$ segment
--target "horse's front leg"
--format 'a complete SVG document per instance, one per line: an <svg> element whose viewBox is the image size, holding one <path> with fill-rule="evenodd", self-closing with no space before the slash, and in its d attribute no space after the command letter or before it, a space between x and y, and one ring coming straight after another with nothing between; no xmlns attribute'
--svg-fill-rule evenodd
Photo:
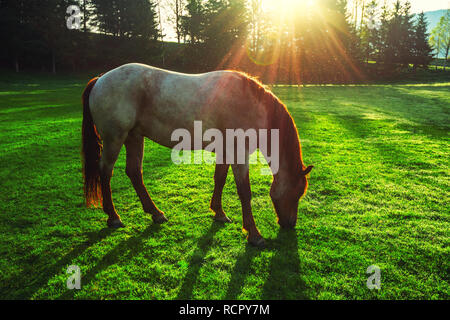
<svg viewBox="0 0 450 320"><path fill-rule="evenodd" d="M248 233L247 239L250 244L259 247L264 247L264 240L261 235L255 224L252 212L251 205L251 190L249 176L249 167L248 163L246 164L236 164L232 165L232 169L234 174L238 194L241 202L243 215L243 227Z"/></svg>
<svg viewBox="0 0 450 320"><path fill-rule="evenodd" d="M222 205L222 194L224 186L226 182L227 175L229 168L229 164L216 164L215 172L214 177L215 185L213 195L210 204L210 209L215 213L214 220L222 222L232 222L226 215L223 210Z"/></svg>

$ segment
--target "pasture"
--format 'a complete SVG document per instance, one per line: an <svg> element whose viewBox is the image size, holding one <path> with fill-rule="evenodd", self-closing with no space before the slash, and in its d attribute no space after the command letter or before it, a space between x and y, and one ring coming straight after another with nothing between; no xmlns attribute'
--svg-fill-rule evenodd
<svg viewBox="0 0 450 320"><path fill-rule="evenodd" d="M268 246L262 250L248 246L242 227L241 208L230 169L223 197L224 210L233 221L230 225L213 222L209 204L213 188L214 165L178 165L171 163L170 150L147 140L144 159L144 180L155 203L168 217L169 223L157 226L143 211L138 198L125 172L125 153L123 149L116 164L112 181L113 200L126 228L115 230L106 228L106 216L101 209L87 209L84 205L80 156L82 106L80 95L89 77L9 76L0 78L0 298L5 299L448 299L450 295L449 274L450 251L449 172L450 80L446 79L440 82L343 86L274 87L273 90L288 107L298 127L305 165L314 165L307 194L300 203L298 221L295 231L279 230L269 193L272 177L259 175L260 164L251 166L252 202L256 223ZM69 265L81 266L81 290L66 289L67 269ZM368 290L366 268L376 264L381 270L381 290Z"/></svg>

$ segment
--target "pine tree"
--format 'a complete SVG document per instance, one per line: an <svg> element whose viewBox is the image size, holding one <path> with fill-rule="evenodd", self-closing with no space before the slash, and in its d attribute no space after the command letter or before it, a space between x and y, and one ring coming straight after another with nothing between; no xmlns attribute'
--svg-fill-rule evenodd
<svg viewBox="0 0 450 320"><path fill-rule="evenodd" d="M414 65L415 69L418 66L427 67L432 59L432 54L431 54L433 50L429 44L428 37L429 39L429 35L427 32L428 23L424 13L422 11L418 16L417 21L414 27L414 47L413 47Z"/></svg>
<svg viewBox="0 0 450 320"><path fill-rule="evenodd" d="M33 37L34 29L32 26L34 18L38 8L31 2L24 0L4 0L0 2L0 38L2 45L2 54L5 58L10 59L17 73L21 70L21 62L22 56L29 42Z"/></svg>
<svg viewBox="0 0 450 320"><path fill-rule="evenodd" d="M215 68L225 56L229 54L235 46L244 45L247 35L247 22L245 0L209 0L205 6L205 27L204 31L205 41L205 49L208 53L208 57L210 68Z"/></svg>
<svg viewBox="0 0 450 320"><path fill-rule="evenodd" d="M53 73L56 73L58 60L62 60L61 57L65 55L66 51L71 49L72 45L72 40L70 35L77 31L67 29L66 18L66 8L75 3L76 5L80 6L79 2L67 0L41 0L39 3L39 17L36 21L34 27L37 29L43 40L51 57L51 69Z"/></svg>
<svg viewBox="0 0 450 320"><path fill-rule="evenodd" d="M188 0L186 7L186 15L181 17L182 32L184 37L188 42L192 44L196 44L204 42L204 29L206 17L205 16L205 8L203 2L200 0Z"/></svg>
<svg viewBox="0 0 450 320"><path fill-rule="evenodd" d="M383 65L384 72L391 73L395 71L398 67L403 66L404 68L408 67L410 63L413 63L414 31L413 17L410 13L410 4L407 0L403 5L400 0L395 1L392 11L390 11L386 4L382 7L381 24L379 31L380 37L378 47L378 53L377 62Z"/></svg>
<svg viewBox="0 0 450 320"><path fill-rule="evenodd" d="M123 0L92 0L94 9L96 26L104 33L127 38L140 37L148 39L156 39L159 34L155 5L153 1L145 0L135 0L131 1Z"/></svg>
<svg viewBox="0 0 450 320"><path fill-rule="evenodd" d="M405 68L414 63L414 54L415 34L414 19L414 15L410 13L411 9L411 5L409 1L407 1L401 6L401 10L400 21L401 21L400 28L399 57L399 61L403 66Z"/></svg>
<svg viewBox="0 0 450 320"><path fill-rule="evenodd" d="M375 55L379 46L379 39L378 10L378 5L376 0L372 0L365 8L365 13L362 22L360 35L361 37L361 48L364 59L367 64L371 58Z"/></svg>

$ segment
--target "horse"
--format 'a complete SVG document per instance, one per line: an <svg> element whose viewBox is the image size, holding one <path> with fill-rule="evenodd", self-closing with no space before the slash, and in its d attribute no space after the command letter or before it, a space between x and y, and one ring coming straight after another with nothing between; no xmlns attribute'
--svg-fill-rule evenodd
<svg viewBox="0 0 450 320"><path fill-rule="evenodd" d="M116 211L112 200L110 183L115 163L123 144L126 149L126 172L142 204L144 212L151 214L154 224L168 221L163 211L157 208L148 193L143 181L142 166L145 138L172 149L176 143L171 138L171 133L178 128L184 128L193 133L193 121L202 120L204 130L215 128L223 132L227 129L277 129L279 134L279 168L275 171L271 166L273 177L270 195L277 217L278 224L283 228L295 228L299 201L306 192L308 185L308 174L313 167L303 165L301 147L296 126L285 105L257 80L241 72L230 70L215 71L199 74L185 74L136 63L129 63L116 68L90 80L83 92L82 151L84 194L87 207L102 205L104 212L108 215L107 226L113 228L125 227ZM230 165L233 172L243 216L243 228L247 233L247 243L259 247L264 247L264 239L255 225L251 205L251 190L249 176L249 156L257 149L245 143L245 160L242 164L231 161L216 161L214 177L214 189L209 208L215 213L214 220L221 222L230 222L222 207L222 193ZM269 141L266 159L273 147ZM205 148L203 144L198 149Z"/></svg>

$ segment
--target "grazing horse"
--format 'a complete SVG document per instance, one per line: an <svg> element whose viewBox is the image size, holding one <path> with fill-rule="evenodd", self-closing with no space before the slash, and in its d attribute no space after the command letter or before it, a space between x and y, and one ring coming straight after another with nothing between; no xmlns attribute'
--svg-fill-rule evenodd
<svg viewBox="0 0 450 320"><path fill-rule="evenodd" d="M126 146L126 173L139 197L145 212L151 214L155 224L168 221L163 212L158 209L150 197L143 182L142 165L145 137L172 149L176 143L170 138L173 131L181 127L194 133L194 120L202 121L204 131L213 127L224 133L226 129L279 129L279 167L276 171L271 167L274 176L270 194L281 228L293 228L296 224L299 198L307 191L307 175L313 167L303 165L300 142L295 124L283 103L257 81L240 72L232 71L220 71L191 75L173 72L140 64L133 63L121 66L91 80L83 92L82 152L83 158L84 191L87 206L102 204L104 212L108 215L107 226L120 227L124 226L113 205L110 184L113 168L122 146ZM249 177L249 155L256 150L245 144L245 163L231 163L217 161L214 175L215 185L210 205L217 221L230 222L222 207L222 193L230 164L231 165L242 207L244 228L248 233L248 243L257 246L264 246L264 241L254 222L251 206L251 193ZM265 155L267 160L271 149L270 139Z"/></svg>

